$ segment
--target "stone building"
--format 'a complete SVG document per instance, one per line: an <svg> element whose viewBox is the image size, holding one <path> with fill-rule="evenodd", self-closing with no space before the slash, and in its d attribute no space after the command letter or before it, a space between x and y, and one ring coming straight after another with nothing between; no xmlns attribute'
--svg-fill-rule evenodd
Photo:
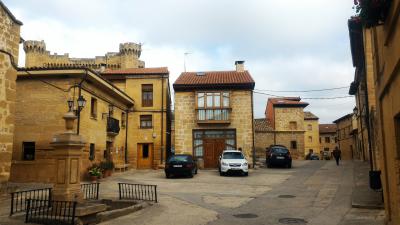
<svg viewBox="0 0 400 225"><path fill-rule="evenodd" d="M374 23L367 27L360 18L354 17L349 20L349 26L351 47L353 59L356 69L356 77L355 81L360 80L360 85L364 84L363 89L369 98L365 98L365 113L371 114L365 116L366 122L370 124L369 128L372 152L370 151L371 170L377 172L382 171L381 175L383 190L386 216L385 220L385 224L392 225L400 224L400 139L400 105L398 100L400 97L399 86L400 88L400 73L399 69L400 61L400 0L394 0L392 1L384 1L385 7L379 8L377 13L373 13L382 16L382 18L377 18L366 12L366 16L370 16L376 19ZM367 107L366 104L373 104L373 100L369 96L375 96L375 109L371 107ZM372 83L375 88L370 88ZM374 76L371 80L371 72ZM358 109L360 116L362 111Z"/></svg>
<svg viewBox="0 0 400 225"><path fill-rule="evenodd" d="M137 68L114 70L107 70L101 74L107 79L137 102L129 114L130 127L129 125L129 139L128 147L133 154L129 160L134 168L143 169L156 168L161 165L170 154L171 146L171 99L168 68L163 67L159 68Z"/></svg>
<svg viewBox="0 0 400 225"><path fill-rule="evenodd" d="M274 144L274 135L273 128L270 123L270 121L265 118L259 118L254 120L255 134L255 145L256 157L260 159L265 159L266 155L266 150L270 145Z"/></svg>
<svg viewBox="0 0 400 225"><path fill-rule="evenodd" d="M272 134L272 139L268 142L266 147L269 147L269 145L283 145L287 147L291 152L291 153L294 158L303 159L305 154L305 130L304 121L305 123L304 114L304 108L309 104L305 102L301 102L301 99L298 97L288 97L284 98L269 98L267 103L266 112L265 110L266 119L272 128L272 131L266 131ZM271 136L269 133L268 136Z"/></svg>
<svg viewBox="0 0 400 225"><path fill-rule="evenodd" d="M130 114L135 102L124 92L92 70L78 67L76 68L34 68L28 69L20 68L18 72L15 123L14 145L12 157L12 165L10 181L17 182L47 182L54 183L56 176L56 159L52 157L54 149L50 145L53 135L64 131L64 114L69 111L68 99L75 103L71 109L78 110L77 101L80 95L86 100L86 104L79 113L78 119L75 123L76 132L83 136L86 143L83 149L81 179L87 174L87 168L93 164L106 160L112 160L117 166L131 162L128 160L134 157L134 152L129 149L127 135L133 135L128 131Z"/></svg>
<svg viewBox="0 0 400 225"><path fill-rule="evenodd" d="M320 152L323 152L325 156L327 156L331 157L331 154L333 150L337 147L338 147L337 134L337 125L335 124L320 124L319 127L319 138L320 148Z"/></svg>
<svg viewBox="0 0 400 225"><path fill-rule="evenodd" d="M354 157L354 151L355 151L352 134L353 129L352 124L352 118L353 114L348 114L332 122L337 125L337 134L338 146L341 151L341 159L344 160L352 160Z"/></svg>
<svg viewBox="0 0 400 225"><path fill-rule="evenodd" d="M29 68L34 67L69 67L67 66L76 67L86 67L95 70L100 70L102 65L109 69L145 68L145 62L138 59L141 54L141 44L131 43L121 43L119 47L119 52L110 52L105 54L105 56L97 56L94 58L70 58L68 53L59 56L57 53L52 54L46 49L46 45L44 41L29 40L24 42L24 50L26 54L25 67Z"/></svg>
<svg viewBox="0 0 400 225"><path fill-rule="evenodd" d="M11 161L13 145L13 137L15 128L14 124L16 89L16 79L17 73L16 68L18 63L19 49L19 44L22 39L20 37L20 28L23 23L17 20L4 4L0 0L0 191L2 191L4 184L8 181L10 174Z"/></svg>
<svg viewBox="0 0 400 225"><path fill-rule="evenodd" d="M319 127L319 118L310 112L306 111L305 113L304 111L304 121L305 135L304 139L305 145L304 143L305 149L305 155L306 155L310 152L312 152L320 156Z"/></svg>
<svg viewBox="0 0 400 225"><path fill-rule="evenodd" d="M185 72L180 75L173 85L175 92L175 105L174 109L175 115L175 149L176 153L184 153L193 154L199 161L200 167L211 168L216 168L218 164L218 158L222 151L226 149L241 149L250 163L254 162L253 152L254 146L253 117L253 99L252 90L254 89L255 83L249 72L245 70L243 61L236 61L236 71L194 72Z"/></svg>

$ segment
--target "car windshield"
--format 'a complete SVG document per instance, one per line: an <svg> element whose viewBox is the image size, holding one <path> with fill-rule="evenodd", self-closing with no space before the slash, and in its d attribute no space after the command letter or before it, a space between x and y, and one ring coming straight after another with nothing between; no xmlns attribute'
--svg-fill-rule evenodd
<svg viewBox="0 0 400 225"><path fill-rule="evenodd" d="M190 160L190 156L184 155L178 155L174 156L171 156L168 161L169 162L189 162Z"/></svg>
<svg viewBox="0 0 400 225"><path fill-rule="evenodd" d="M272 148L272 150L274 153L283 154L284 154L288 153L288 150L284 148Z"/></svg>
<svg viewBox="0 0 400 225"><path fill-rule="evenodd" d="M223 159L244 159L244 157L242 153L240 152L226 152L224 153L223 154Z"/></svg>

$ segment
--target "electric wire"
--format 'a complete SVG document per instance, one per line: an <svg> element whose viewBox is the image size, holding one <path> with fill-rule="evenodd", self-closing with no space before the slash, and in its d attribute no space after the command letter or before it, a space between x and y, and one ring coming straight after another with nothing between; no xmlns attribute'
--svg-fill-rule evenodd
<svg viewBox="0 0 400 225"><path fill-rule="evenodd" d="M319 89L303 90L277 90L261 89L254 89L257 91L274 92L285 92L289 93L290 92L294 93L307 92L314 92L331 91L335 90L346 89L350 87L351 86L344 86L342 87L337 87L331 88Z"/></svg>

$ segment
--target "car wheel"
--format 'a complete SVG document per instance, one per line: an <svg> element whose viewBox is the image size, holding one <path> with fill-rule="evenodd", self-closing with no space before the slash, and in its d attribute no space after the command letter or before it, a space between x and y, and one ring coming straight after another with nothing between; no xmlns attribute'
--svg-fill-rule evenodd
<svg viewBox="0 0 400 225"><path fill-rule="evenodd" d="M287 166L288 168L292 168L292 163L289 163Z"/></svg>
<svg viewBox="0 0 400 225"><path fill-rule="evenodd" d="M166 178L170 178L172 176L168 173L166 173Z"/></svg>
<svg viewBox="0 0 400 225"><path fill-rule="evenodd" d="M224 176L224 173L221 171L219 171L220 176Z"/></svg>
<svg viewBox="0 0 400 225"><path fill-rule="evenodd" d="M193 171L190 171L188 175L189 178L193 178Z"/></svg>
<svg viewBox="0 0 400 225"><path fill-rule="evenodd" d="M198 169L196 167L195 172L196 175L198 173Z"/></svg>
<svg viewBox="0 0 400 225"><path fill-rule="evenodd" d="M248 172L244 172L244 174L243 172L244 176L248 176Z"/></svg>

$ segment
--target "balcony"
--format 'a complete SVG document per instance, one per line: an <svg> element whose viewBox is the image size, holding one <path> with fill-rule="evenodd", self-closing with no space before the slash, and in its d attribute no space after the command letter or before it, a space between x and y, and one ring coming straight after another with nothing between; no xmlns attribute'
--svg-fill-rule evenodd
<svg viewBox="0 0 400 225"><path fill-rule="evenodd" d="M111 136L115 136L119 134L120 129L119 120L116 119L111 117L108 117L107 120L107 135Z"/></svg>
<svg viewBox="0 0 400 225"><path fill-rule="evenodd" d="M196 109L197 119L197 123L200 124L230 124L230 115L231 109L229 108L219 108L217 109Z"/></svg>

